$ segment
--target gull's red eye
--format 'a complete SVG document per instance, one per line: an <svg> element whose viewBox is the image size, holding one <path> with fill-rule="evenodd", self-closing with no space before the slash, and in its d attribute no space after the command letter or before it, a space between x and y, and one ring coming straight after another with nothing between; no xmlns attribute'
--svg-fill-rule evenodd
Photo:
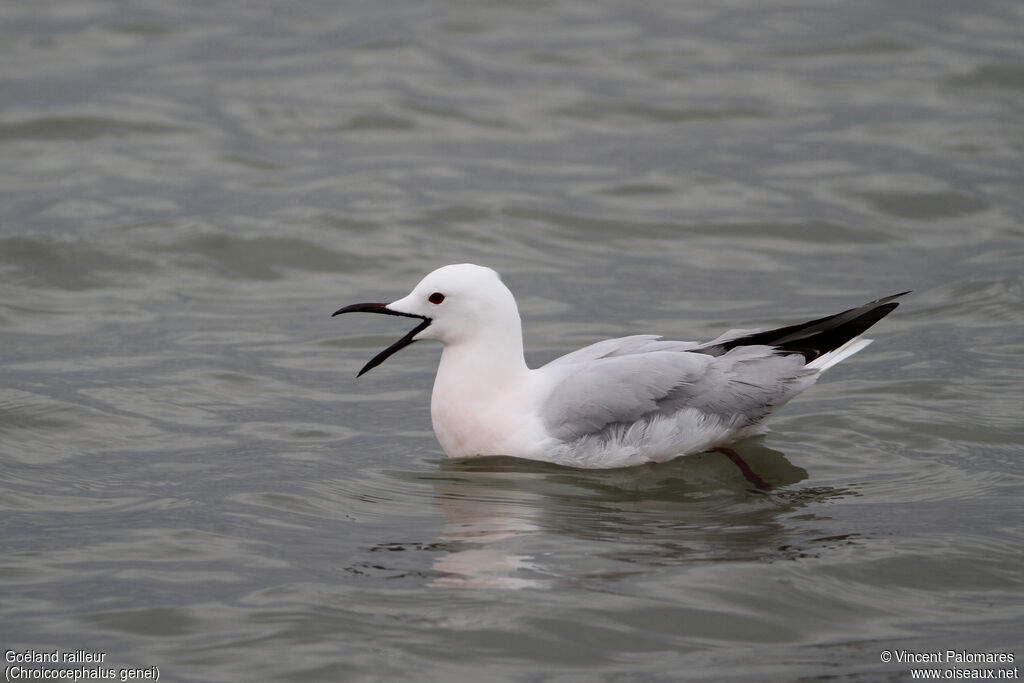
<svg viewBox="0 0 1024 683"><path fill-rule="evenodd" d="M434 292L428 297L428 301L434 305L440 304L444 301L445 297L444 293L438 292Z"/></svg>

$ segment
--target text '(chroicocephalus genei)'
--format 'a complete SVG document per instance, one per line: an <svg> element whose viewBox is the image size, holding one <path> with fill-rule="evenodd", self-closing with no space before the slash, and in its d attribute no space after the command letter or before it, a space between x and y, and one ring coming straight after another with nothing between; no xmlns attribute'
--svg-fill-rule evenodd
<svg viewBox="0 0 1024 683"><path fill-rule="evenodd" d="M526 367L520 317L514 297L494 270L468 263L444 266L427 275L407 296L391 303L363 303L347 306L333 313L368 312L416 318L422 321L405 336L370 360L358 374L362 375L405 346L422 339L436 339L444 345L433 388L431 410L433 426L441 446L450 457L505 455L584 468L609 468L664 461L687 454L723 448L726 444L763 431L765 418L811 384L822 371L866 347L871 342L860 335L897 306L894 295L828 317L773 330L732 330L707 343L664 341L657 335L636 335L602 341L579 349L534 370Z"/></svg>

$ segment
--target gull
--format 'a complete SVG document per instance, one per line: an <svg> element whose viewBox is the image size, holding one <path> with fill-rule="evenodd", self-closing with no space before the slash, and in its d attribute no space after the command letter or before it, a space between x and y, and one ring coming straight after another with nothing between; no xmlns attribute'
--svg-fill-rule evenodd
<svg viewBox="0 0 1024 683"><path fill-rule="evenodd" d="M360 311L419 319L411 331L369 361L356 376L361 376L413 342L432 338L444 344L430 400L432 424L439 443L450 458L503 455L580 468L616 468L669 460L684 455L719 449L729 455L751 481L760 482L727 445L764 431L765 418L816 381L817 375L872 343L861 334L897 307L898 294L816 320L771 330L731 330L708 342L667 341L656 335L633 335L593 343L532 370L524 360L521 320L515 298L493 269L472 264L446 265L426 275L407 296L390 303L359 303L342 307L331 316Z"/></svg>

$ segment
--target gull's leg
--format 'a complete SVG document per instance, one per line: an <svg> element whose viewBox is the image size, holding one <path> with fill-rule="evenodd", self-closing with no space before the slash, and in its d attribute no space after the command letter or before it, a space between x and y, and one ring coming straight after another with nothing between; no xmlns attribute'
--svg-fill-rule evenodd
<svg viewBox="0 0 1024 683"><path fill-rule="evenodd" d="M763 480L758 474L753 471L750 467L735 450L725 447L718 447L710 450L723 453L739 468L745 478L758 489L764 491L772 490L772 485Z"/></svg>

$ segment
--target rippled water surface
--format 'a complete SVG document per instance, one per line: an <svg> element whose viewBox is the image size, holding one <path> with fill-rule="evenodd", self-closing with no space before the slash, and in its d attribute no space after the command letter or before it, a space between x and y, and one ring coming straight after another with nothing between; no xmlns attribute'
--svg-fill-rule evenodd
<svg viewBox="0 0 1024 683"><path fill-rule="evenodd" d="M282 2L41 1L0 3L0 643L5 652L106 652L104 667L158 667L162 681L291 680L907 680L910 664L881 661L884 651L1024 653L1024 508L1022 268L1024 264L1024 4L1010 0L937 3L703 2ZM585 472L504 458L446 461L430 430L429 391L439 349L419 343L356 382L360 365L409 328L402 319L329 318L341 304L399 298L429 269L464 260L495 266L520 300L531 364L605 337L641 332L704 340L727 328L790 324L908 288L915 292L871 333L876 342L779 413L768 436L738 447L774 491L755 493L728 459L707 453L656 466Z"/></svg>

